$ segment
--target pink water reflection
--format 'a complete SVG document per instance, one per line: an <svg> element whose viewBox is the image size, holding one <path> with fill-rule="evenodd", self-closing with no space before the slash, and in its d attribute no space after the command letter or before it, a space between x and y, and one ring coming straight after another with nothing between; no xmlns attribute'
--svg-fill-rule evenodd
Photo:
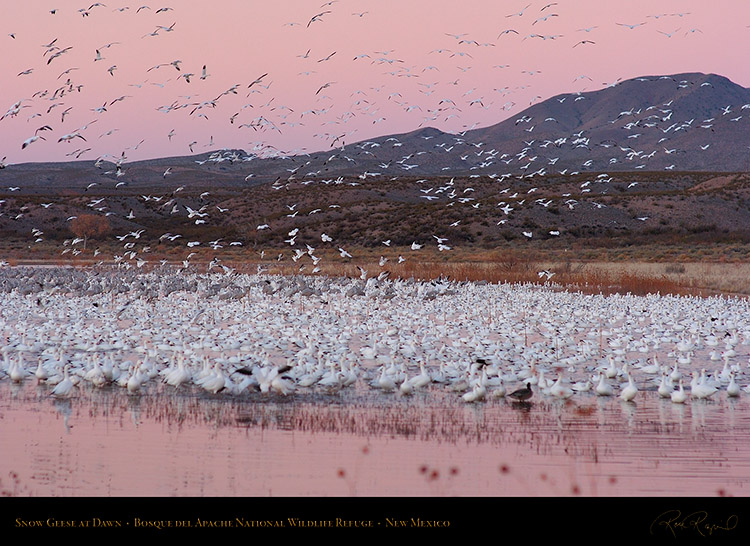
<svg viewBox="0 0 750 546"><path fill-rule="evenodd" d="M724 398L681 406L659 399L655 392L642 392L636 405L589 395L567 403L541 399L523 410L502 400L467 406L452 397L438 396L349 399L337 397L305 401L177 395L164 393L132 398L118 391L89 392L71 401L54 402L30 381L20 387L0 385L1 488L7 495L60 497L95 496L335 496L687 496L746 495L750 484L750 426L747 401Z"/></svg>

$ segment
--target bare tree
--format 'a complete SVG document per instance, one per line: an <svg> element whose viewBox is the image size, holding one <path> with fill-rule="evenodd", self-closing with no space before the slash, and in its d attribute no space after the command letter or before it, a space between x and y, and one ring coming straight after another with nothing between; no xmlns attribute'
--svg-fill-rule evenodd
<svg viewBox="0 0 750 546"><path fill-rule="evenodd" d="M110 222L105 216L86 214L81 214L71 222L70 229L77 237L83 238L84 242L84 250L86 249L86 245L89 238L98 238L102 237L110 232Z"/></svg>

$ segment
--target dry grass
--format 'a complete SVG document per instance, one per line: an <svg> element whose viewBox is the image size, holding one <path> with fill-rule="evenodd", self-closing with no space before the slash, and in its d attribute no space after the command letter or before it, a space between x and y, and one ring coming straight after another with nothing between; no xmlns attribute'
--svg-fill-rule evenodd
<svg viewBox="0 0 750 546"><path fill-rule="evenodd" d="M585 293L620 294L629 293L635 295L660 294L709 296L718 294L733 295L750 295L750 264L685 264L685 274L666 274L664 264L634 263L621 264L613 263L545 263L529 262L511 267L498 263L460 262L433 262L410 260L403 264L388 264L381 268L377 262L361 263L370 278L376 276L382 271L389 271L389 278L413 278L419 280L431 280L442 278L458 281L485 281L493 283L529 283L552 286ZM321 265L319 275L359 277L360 271L355 263L328 262ZM300 274L299 266L292 264L267 264L267 272L273 274ZM257 269L256 265L247 264L241 269L252 273ZM544 270L555 274L549 279L538 274ZM300 273L309 274L312 268L307 266Z"/></svg>
<svg viewBox="0 0 750 546"><path fill-rule="evenodd" d="M349 248L354 258L344 260L335 249L316 249L315 255L321 258L319 275L360 277L362 267L371 278L387 270L392 278L412 278L420 280L443 278L459 281L485 281L489 282L549 284L560 288L588 293L610 293L697 295L750 295L750 264L746 260L728 261L721 256L713 261L696 261L683 252L669 261L652 261L652 252L648 251L637 260L618 255L600 254L592 256L585 252L569 252L540 252L500 249L487 250L457 248L446 253L427 247L415 253L407 247L383 248ZM197 247L191 265L201 270L216 256L220 257L221 263L234 268L238 273L255 273L259 267L271 274L312 274L313 266L309 257L305 256L295 263L291 258L289 248L267 249L262 257L256 249L241 247L227 247L218 252L206 247ZM5 258L12 264L55 263L82 266L94 265L97 261L89 251L77 257L61 256L42 251L28 252L22 257L19 252ZM157 246L151 253L142 256L150 262L146 269L153 267L162 259L180 265L184 256L184 249ZM552 277L540 276L541 270L553 273ZM378 263L381 257L389 259L383 267ZM407 259L404 263L397 263L400 255Z"/></svg>
<svg viewBox="0 0 750 546"><path fill-rule="evenodd" d="M582 264L573 268L566 264L537 264L530 262L524 262L516 266L509 267L505 264L481 263L437 264L424 263L412 265L404 269L416 278L427 279L443 276L456 280L486 281L491 282L548 284L586 293L630 293L635 295L658 294L699 294L695 287L686 286L664 275L652 276L633 271L618 269L609 270ZM544 272L553 273L549 279Z"/></svg>
<svg viewBox="0 0 750 546"><path fill-rule="evenodd" d="M640 262L623 264L603 263L596 262L587 266L611 273L624 270L644 278L663 278L679 286L695 291L717 292L727 294L750 294L750 263L726 263L718 262L700 263L690 262L677 264L681 267L673 268L675 264L667 263L646 263Z"/></svg>
<svg viewBox="0 0 750 546"><path fill-rule="evenodd" d="M348 263L332 259L321 262L321 275L360 277L359 265L368 272L368 276L373 277L382 271L388 271L391 278L413 278L419 280L430 280L444 278L459 281L485 281L495 283L521 283L548 284L566 289L590 293L630 293L635 295L662 294L707 296L716 294L737 295L750 295L750 263L683 263L677 268L670 268L664 263L630 262L613 263L609 262L534 261L523 256L491 261L438 261L418 260L410 255L404 264L396 264L396 256L381 268L377 260L362 259ZM286 263L277 263L268 265L268 273L295 274L300 272L298 264ZM554 273L549 280L541 271ZM309 273L312 267L304 267L302 273Z"/></svg>

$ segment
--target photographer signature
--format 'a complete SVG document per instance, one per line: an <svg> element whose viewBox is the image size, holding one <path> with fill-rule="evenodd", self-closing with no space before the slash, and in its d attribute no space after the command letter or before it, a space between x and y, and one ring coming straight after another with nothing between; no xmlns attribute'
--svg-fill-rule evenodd
<svg viewBox="0 0 750 546"><path fill-rule="evenodd" d="M660 528L664 528L676 537L678 532L683 531L692 531L696 532L701 536L710 536L717 531L730 531L735 529L738 524L738 519L737 515L731 515L724 521L708 522L709 514L705 511L696 511L684 516L680 510L670 510L663 513L656 518L651 525L650 532L652 535Z"/></svg>

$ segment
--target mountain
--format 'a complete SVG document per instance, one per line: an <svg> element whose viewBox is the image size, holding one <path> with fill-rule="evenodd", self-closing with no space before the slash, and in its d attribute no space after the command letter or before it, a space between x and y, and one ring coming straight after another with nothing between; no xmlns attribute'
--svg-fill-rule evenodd
<svg viewBox="0 0 750 546"><path fill-rule="evenodd" d="M63 191L94 182L107 186L106 178L138 188L161 184L166 167L181 173L181 182L191 185L208 182L212 185L244 186L277 180L320 179L357 176L363 178L382 176L498 176L510 174L528 176L577 172L642 171L750 172L750 91L719 75L689 73L635 78L596 91L558 95L534 105L501 123L453 135L428 126L405 134L389 135L328 150L296 156L257 157L240 150L227 150L199 155L132 162L122 157L97 162L95 169L90 162L15 165L0 170L0 184L47 188L54 187Z"/></svg>
<svg viewBox="0 0 750 546"><path fill-rule="evenodd" d="M540 156L526 170L542 165L557 156L556 169L599 171L650 170L709 171L737 172L750 170L750 130L750 89L744 88L723 77L711 74L689 73L669 76L638 77L595 92L558 95L527 109L519 115L494 126L467 133L466 137L511 154L519 154L526 149L526 157ZM523 157L514 162L526 164Z"/></svg>
<svg viewBox="0 0 750 546"><path fill-rule="evenodd" d="M357 144L354 148L374 153L369 161L363 159L369 169L379 165L384 174L399 174L406 170L413 175L459 174L546 174L559 172L656 171L744 172L750 170L750 90L742 87L721 76L697 73L687 73L667 76L647 76L624 81L597 91L558 95L537 104L498 124L453 135L429 128Z"/></svg>
<svg viewBox="0 0 750 546"><path fill-rule="evenodd" d="M198 155L132 162L124 158L63 163L10 165L0 169L0 239L22 253L48 243L53 246L71 236L70 219L81 214L107 215L113 233L145 231L139 242L176 251L188 240L231 239L256 248L291 248L291 243L319 245L322 232L334 237L337 244L379 248L386 239L407 248L412 242L446 238L450 245L496 248L509 244L547 245L551 248L587 248L593 245L638 247L653 242L695 246L711 243L746 245L750 238L750 130L750 91L716 75L682 74L636 78L598 91L559 95L534 105L500 124L452 135L429 127L310 154L263 158L238 150L222 150ZM170 244L160 237L169 233L182 235Z"/></svg>

